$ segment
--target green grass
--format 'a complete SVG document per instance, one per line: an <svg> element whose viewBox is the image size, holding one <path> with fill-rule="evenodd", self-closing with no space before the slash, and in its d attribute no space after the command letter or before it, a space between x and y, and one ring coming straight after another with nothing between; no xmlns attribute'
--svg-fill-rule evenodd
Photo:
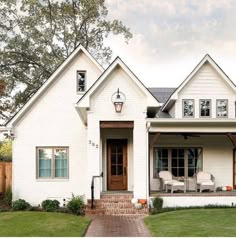
<svg viewBox="0 0 236 238"><path fill-rule="evenodd" d="M83 236L88 226L90 221L88 218L67 214L60 213L34 212L2 212L0 215L0 236L21 236L25 237L30 236L58 236L56 237L64 236L68 237L73 236Z"/></svg>
<svg viewBox="0 0 236 238"><path fill-rule="evenodd" d="M195 209L181 210L163 213L156 215L150 216L145 218L144 221L153 236L172 237L174 236L179 237L192 237L196 236L203 237L221 237L230 236L236 237L236 208L222 208L220 209Z"/></svg>

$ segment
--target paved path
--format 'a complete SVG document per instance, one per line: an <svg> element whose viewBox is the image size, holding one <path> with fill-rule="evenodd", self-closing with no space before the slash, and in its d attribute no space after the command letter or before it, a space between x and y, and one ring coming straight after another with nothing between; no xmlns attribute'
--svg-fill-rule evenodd
<svg viewBox="0 0 236 238"><path fill-rule="evenodd" d="M144 237L149 237L150 235L143 221L143 217L125 216L111 216L105 215L103 216L91 216L89 217L93 220L92 221L89 227L85 236L88 237L137 237L135 236Z"/></svg>

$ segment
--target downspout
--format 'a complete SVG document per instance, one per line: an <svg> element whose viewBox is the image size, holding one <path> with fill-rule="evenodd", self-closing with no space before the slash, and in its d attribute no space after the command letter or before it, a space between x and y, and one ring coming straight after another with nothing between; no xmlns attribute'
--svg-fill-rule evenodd
<svg viewBox="0 0 236 238"><path fill-rule="evenodd" d="M149 149L150 149L149 146L149 133L151 125L150 121L149 123L148 121L146 124L146 140L147 144L146 149L146 159L147 157L146 164L146 181L147 187L146 191L147 205L149 208L149 197L150 193L149 192L150 188L149 175L150 171L149 166L150 161L149 154L150 154Z"/></svg>

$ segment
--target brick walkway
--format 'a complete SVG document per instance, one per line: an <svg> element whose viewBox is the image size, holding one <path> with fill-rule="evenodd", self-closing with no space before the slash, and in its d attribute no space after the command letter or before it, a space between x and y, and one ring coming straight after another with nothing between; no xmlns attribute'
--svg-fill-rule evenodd
<svg viewBox="0 0 236 238"><path fill-rule="evenodd" d="M137 237L135 236L144 237L149 237L150 235L143 221L143 217L127 216L113 216L105 215L103 216L91 216L89 217L93 220L92 221L89 227L85 236L88 237Z"/></svg>

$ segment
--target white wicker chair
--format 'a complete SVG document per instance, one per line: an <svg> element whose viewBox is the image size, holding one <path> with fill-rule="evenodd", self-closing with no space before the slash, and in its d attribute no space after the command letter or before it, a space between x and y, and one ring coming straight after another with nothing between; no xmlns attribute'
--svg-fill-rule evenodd
<svg viewBox="0 0 236 238"><path fill-rule="evenodd" d="M215 179L213 175L208 172L201 171L196 174L196 190L197 192L198 188L201 193L203 190L209 190L215 192Z"/></svg>
<svg viewBox="0 0 236 238"><path fill-rule="evenodd" d="M183 182L181 182L175 179L173 179L173 175L168 171L160 171L159 174L159 176L161 184L161 189L162 191L166 191L171 190L171 193L178 190L184 190L182 191L186 192L185 183Z"/></svg>

